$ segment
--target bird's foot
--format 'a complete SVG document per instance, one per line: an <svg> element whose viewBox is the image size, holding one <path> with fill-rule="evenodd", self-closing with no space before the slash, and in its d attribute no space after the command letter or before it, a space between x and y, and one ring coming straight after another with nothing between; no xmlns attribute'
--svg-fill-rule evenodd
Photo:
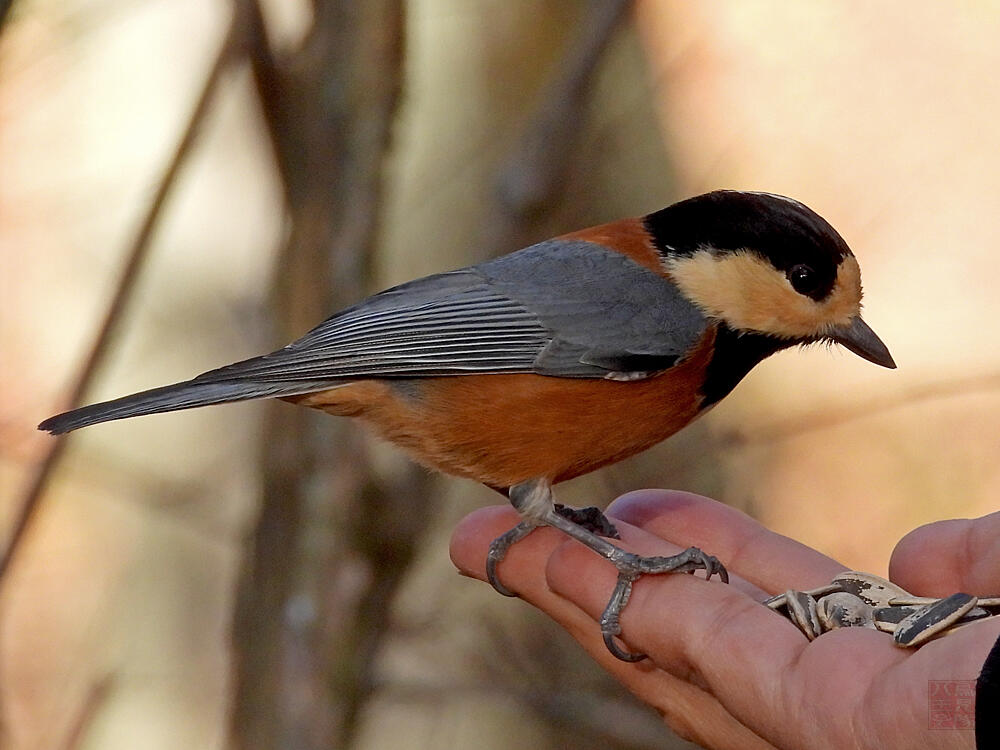
<svg viewBox="0 0 1000 750"><path fill-rule="evenodd" d="M516 598L517 594L509 589L500 582L497 573L497 565L501 562L512 545L529 535L539 524L533 521L526 520L519 523L509 531L494 539L489 546L486 562L486 568L487 580L496 591L502 595Z"/></svg>
<svg viewBox="0 0 1000 750"><path fill-rule="evenodd" d="M645 654L630 652L620 647L616 639L621 633L620 617L629 599L634 582L643 575L670 573L693 573L697 570L706 570L706 580L717 574L724 584L729 580L727 570L716 557L707 554L693 546L676 555L644 557L610 545L611 550L601 552L619 571L617 581L607 605L599 621L605 645L616 658L628 662L636 662L646 658Z"/></svg>
<svg viewBox="0 0 1000 750"><path fill-rule="evenodd" d="M728 573L719 560L694 547L672 556L641 556L627 551L609 542L605 537L620 538L614 526L597 508L574 509L552 503L551 485L545 479L534 479L512 486L508 492L509 498L524 520L491 543L486 562L487 577L492 586L502 595L513 596L517 595L499 582L496 568L512 545L524 538L540 525L547 525L558 529L586 546L612 563L618 571L618 579L599 622L606 646L615 657L627 662L634 662L645 658L644 654L629 652L618 645L616 638L621 632L620 618L630 596L634 582L644 575L671 573L693 573L697 570L705 570L707 580L717 574L723 583L728 583Z"/></svg>
<svg viewBox="0 0 1000 750"><path fill-rule="evenodd" d="M487 579L496 591L505 596L514 597L517 595L502 584L497 577L497 565L501 562L512 545L524 538L541 524L531 521L523 521L511 530L493 540L489 548L486 563ZM556 503L553 508L561 517L593 534L616 539L620 538L617 529L597 507L575 508Z"/></svg>

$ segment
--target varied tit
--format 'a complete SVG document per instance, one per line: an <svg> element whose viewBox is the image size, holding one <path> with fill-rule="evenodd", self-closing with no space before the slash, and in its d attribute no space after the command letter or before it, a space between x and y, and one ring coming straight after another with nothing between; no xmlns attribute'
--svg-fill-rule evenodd
<svg viewBox="0 0 1000 750"><path fill-rule="evenodd" d="M483 483L506 494L524 521L494 542L487 563L490 581L504 594L496 568L508 547L541 524L557 527L611 560L619 570L619 582L602 622L606 644L620 659L640 659L617 646L618 618L633 581L641 574L699 569L726 576L717 560L693 548L671 558L640 558L606 541L615 529L598 513L555 506L551 486L635 454L674 434L729 393L755 365L773 353L798 344L836 342L877 365L896 367L886 347L860 317L862 291L859 265L846 243L826 220L795 200L769 193L717 191L679 202L642 218L622 220L564 235L471 267L426 277L386 290L336 314L283 349L207 372L188 381L69 411L44 421L39 428L57 434L109 420L270 396L362 421L425 465Z"/></svg>

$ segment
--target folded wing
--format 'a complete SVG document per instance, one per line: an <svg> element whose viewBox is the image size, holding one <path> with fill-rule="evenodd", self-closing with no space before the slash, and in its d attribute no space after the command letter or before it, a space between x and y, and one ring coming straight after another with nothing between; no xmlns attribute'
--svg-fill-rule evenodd
<svg viewBox="0 0 1000 750"><path fill-rule="evenodd" d="M643 375L669 368L699 339L707 323L699 311L686 301L669 281L617 253L590 242L552 240L471 268L431 276L387 290L331 317L298 340L275 352L207 372L191 380L72 411L43 422L40 428L57 433L108 420L217 403L272 396L288 396L324 390L349 381L370 377L418 377L500 373L531 373L559 377L601 378L620 373Z"/></svg>

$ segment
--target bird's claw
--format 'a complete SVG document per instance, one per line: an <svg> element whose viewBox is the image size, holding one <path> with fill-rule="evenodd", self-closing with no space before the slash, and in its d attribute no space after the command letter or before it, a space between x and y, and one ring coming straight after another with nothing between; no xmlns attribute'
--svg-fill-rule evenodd
<svg viewBox="0 0 1000 750"><path fill-rule="evenodd" d="M619 572L617 582L600 620L600 625L605 645L613 656L625 662L636 662L646 658L645 654L626 651L620 647L615 639L621 634L620 616L630 597L633 583L644 575L670 573L693 573L697 570L706 570L706 581L716 574L724 584L729 582L728 573L718 558L707 554L694 546L676 555L644 557L621 550L612 560Z"/></svg>
<svg viewBox="0 0 1000 750"><path fill-rule="evenodd" d="M498 581L497 566L504 558L511 546L525 537L539 525L530 521L523 521L511 530L493 540L489 548L486 563L487 580L498 593L511 598L518 595ZM605 537L617 539L621 537L616 528L598 508L592 506L578 509L556 503L554 508L557 514L592 533Z"/></svg>
<svg viewBox="0 0 1000 750"><path fill-rule="evenodd" d="M705 570L707 580L717 575L724 584L729 582L728 572L718 559L693 546L673 556L643 556L624 550L602 539L600 535L618 537L617 530L596 507L579 510L557 505L544 521L525 520L492 542L487 556L486 571L488 581L501 595L514 596L518 595L499 582L496 568L511 546L525 537L542 523L554 526L586 545L610 561L619 572L615 587L600 619L600 626L604 641L610 653L624 662L636 662L646 658L645 654L629 652L618 645L616 639L621 633L620 617L629 599L634 582L644 575L654 575L666 573L693 573L698 570Z"/></svg>
<svg viewBox="0 0 1000 750"><path fill-rule="evenodd" d="M497 572L497 566L503 559L511 546L527 536L539 525L528 521L522 521L509 531L494 539L489 546L486 562L486 570L487 580L495 590L503 596L516 597L516 593L504 586L499 580Z"/></svg>
<svg viewBox="0 0 1000 750"><path fill-rule="evenodd" d="M615 638L621 634L620 616L630 596L633 582L643 574L636 571L619 569L617 581L608 603L600 618L599 622L604 642L609 652L621 661L630 662L637 662L647 658L646 654L630 652L620 647Z"/></svg>

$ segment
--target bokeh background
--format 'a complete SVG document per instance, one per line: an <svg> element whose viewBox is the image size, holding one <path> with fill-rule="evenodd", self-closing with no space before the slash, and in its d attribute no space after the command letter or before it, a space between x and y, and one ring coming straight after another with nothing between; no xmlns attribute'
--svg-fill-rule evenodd
<svg viewBox="0 0 1000 750"><path fill-rule="evenodd" d="M564 231L660 208L676 199L720 187L764 190L796 196L828 218L852 245L864 269L866 318L889 345L900 367L892 373L822 346L779 354L756 369L729 399L685 433L637 458L559 488L562 502L602 504L623 491L650 486L681 487L725 500L855 568L884 574L894 541L918 524L1000 508L1000 297L997 292L1000 238L1000 2L728 0L599 0L17 0L0 4L0 530L18 541L0 584L0 747L27 748L621 748L671 747L659 719L590 665L570 640L526 606L455 575L446 555L449 532L461 515L497 496L468 482L426 474L352 425L284 405L244 404L103 425L57 445L33 426L75 397L97 400L168 382L283 344L334 310L384 286L488 257Z"/></svg>

